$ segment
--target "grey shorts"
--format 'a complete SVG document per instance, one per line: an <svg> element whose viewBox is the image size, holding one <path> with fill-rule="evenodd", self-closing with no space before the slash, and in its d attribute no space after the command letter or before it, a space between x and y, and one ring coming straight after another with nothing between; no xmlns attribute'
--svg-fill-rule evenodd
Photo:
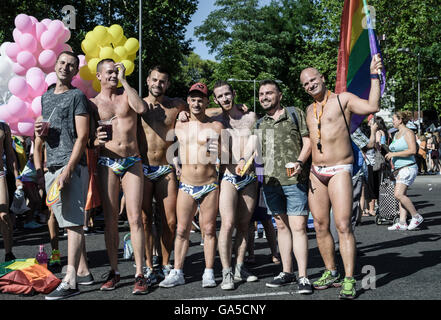
<svg viewBox="0 0 441 320"><path fill-rule="evenodd" d="M77 165L73 173L70 182L61 191L60 196L60 200L53 204L51 208L56 218L60 228L82 226L84 223L85 206L88 189L88 168L85 166ZM65 168L63 167L53 172L49 171L45 173L45 184L46 192L48 193L50 187L55 180L63 170Z"/></svg>

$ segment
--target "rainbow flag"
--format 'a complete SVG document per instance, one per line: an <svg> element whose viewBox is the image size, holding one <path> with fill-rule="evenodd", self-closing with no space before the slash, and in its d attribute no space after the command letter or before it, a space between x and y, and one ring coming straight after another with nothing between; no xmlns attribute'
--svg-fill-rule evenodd
<svg viewBox="0 0 441 320"><path fill-rule="evenodd" d="M381 56L377 38L373 27L369 8L366 0L345 0L341 22L340 42L337 67L337 75L335 93L350 92L364 99L368 99L370 90L370 65L373 55L380 53ZM357 115L353 115L351 123L351 132L354 132L363 120L365 116ZM381 77L382 78L381 87L381 94L383 94L385 86L385 70L383 66Z"/></svg>

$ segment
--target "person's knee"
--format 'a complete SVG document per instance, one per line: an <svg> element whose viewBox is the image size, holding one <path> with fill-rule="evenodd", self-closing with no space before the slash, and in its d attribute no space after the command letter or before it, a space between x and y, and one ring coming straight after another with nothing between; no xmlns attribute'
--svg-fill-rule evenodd
<svg viewBox="0 0 441 320"><path fill-rule="evenodd" d="M336 226L337 232L341 235L348 235L352 234L352 226L350 222L351 221L336 221Z"/></svg>
<svg viewBox="0 0 441 320"><path fill-rule="evenodd" d="M317 236L325 235L325 234L329 233L330 228L329 221L329 220L322 219L318 219L314 218L313 224L314 222L314 228L316 232Z"/></svg>
<svg viewBox="0 0 441 320"><path fill-rule="evenodd" d="M202 229L204 234L204 236L211 238L216 237L216 227L215 223L208 223L204 225Z"/></svg>

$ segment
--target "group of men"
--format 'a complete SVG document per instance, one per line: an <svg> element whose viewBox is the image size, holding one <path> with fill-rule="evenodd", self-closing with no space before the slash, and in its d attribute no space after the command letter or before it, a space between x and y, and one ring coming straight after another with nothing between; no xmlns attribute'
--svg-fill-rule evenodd
<svg viewBox="0 0 441 320"><path fill-rule="evenodd" d="M93 277L88 268L83 234L84 208L88 185L88 175L84 148L99 148L98 169L99 186L105 220L105 240L111 270L100 290L114 290L120 282L118 267L118 221L120 189L124 194L136 269L133 294L147 294L149 285L159 282L161 288L185 284L183 269L193 219L197 210L204 239L205 270L202 279L202 287L216 287L213 269L217 246L222 266L222 290L233 290L238 281L252 282L259 280L244 265L249 223L256 204L258 185L253 162L263 164L263 195L269 213L277 222L279 248L284 270L266 285L274 288L296 281L293 271L292 251L298 264L300 293L312 293L312 286L307 276L308 240L306 233L308 205L313 215L318 245L327 271L312 285L317 289L343 285L340 298L355 298L355 281L353 277L355 254L355 241L350 224L352 205L351 169L353 158L346 122L350 123L351 113L368 114L379 111L380 88L377 72L382 63L373 59L370 67L372 80L369 100L363 100L350 93L335 94L326 89L324 77L314 68L306 68L300 76L301 84L314 101L304 112L299 108L286 108L281 105L282 93L277 83L271 80L262 81L259 90L259 101L266 113L259 121L255 113L234 102L236 93L228 82L218 81L213 88L213 100L222 110L219 115L211 117L205 112L209 102L208 87L202 83L196 83L190 89L186 100L166 97L165 93L170 85L170 74L160 66L150 69L147 79L148 95L143 100L125 79L125 66L107 58L98 63L96 75L102 87L99 95L89 100L70 83L80 67L78 57L69 51L58 55L55 67L58 82L42 96L42 116L36 121L34 161L39 177L44 175L46 191L55 181L61 190L60 200L51 206L60 227L68 229L68 265L66 275L58 287L46 299L63 299L79 293L78 284L93 284ZM161 221L162 282L153 268L152 198L156 201ZM334 257L334 242L329 231L329 211L332 204L346 276L341 283ZM218 242L216 235L216 219L218 211L222 219ZM96 120L110 120L112 132L99 125ZM50 129L44 134L44 121L50 119ZM288 173L285 167L289 162L293 166ZM312 158L311 170L307 163L311 154ZM174 251L174 267L169 258ZM232 240L236 228L235 247ZM233 269L233 251L236 255Z"/></svg>

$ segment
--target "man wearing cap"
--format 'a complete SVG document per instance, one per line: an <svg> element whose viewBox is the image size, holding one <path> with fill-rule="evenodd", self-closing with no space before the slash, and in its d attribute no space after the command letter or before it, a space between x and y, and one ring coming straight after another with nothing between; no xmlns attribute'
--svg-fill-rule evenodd
<svg viewBox="0 0 441 320"><path fill-rule="evenodd" d="M152 229L153 215L152 203L155 198L159 215L162 223L157 232L161 232L162 272L164 276L168 275L172 267L170 263L170 255L173 249L176 226L176 206L178 187L175 168L172 164L172 159L167 158L167 152L174 142L174 131L177 115L182 111L188 109L185 101L179 98L171 98L164 95L171 83L169 72L162 66L158 65L151 68L147 78L148 96L143 99L149 107L147 112L142 114L142 119L138 134L140 145L141 156L143 160L144 184L143 205L143 219L146 247L146 266L145 275L149 278L152 284L156 284L158 275L153 268L153 245L154 241ZM169 158L173 158L173 154L169 154Z"/></svg>
<svg viewBox="0 0 441 320"><path fill-rule="evenodd" d="M191 227L194 214L199 206L201 229L204 235L204 253L206 267L202 279L202 287L216 287L213 268L216 250L216 218L218 211L219 185L216 161L219 156L219 150L221 131L224 127L220 122L214 121L204 113L209 102L207 85L201 83L196 83L190 88L187 99L190 111L190 118L188 122L177 122L175 131L179 146L179 157L182 165L176 209L177 215L177 229L174 250L174 268L158 286L168 288L185 283L183 271L184 261L188 250Z"/></svg>

